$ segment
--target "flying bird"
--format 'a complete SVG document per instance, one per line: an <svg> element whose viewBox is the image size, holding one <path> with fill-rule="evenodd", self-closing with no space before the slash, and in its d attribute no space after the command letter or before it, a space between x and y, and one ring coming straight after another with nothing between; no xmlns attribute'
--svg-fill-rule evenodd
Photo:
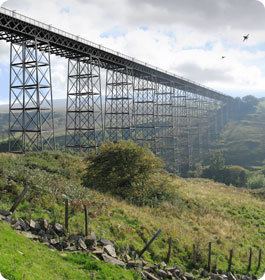
<svg viewBox="0 0 265 280"><path fill-rule="evenodd" d="M247 41L249 38L249 34L245 35L243 37L243 42Z"/></svg>
<svg viewBox="0 0 265 280"><path fill-rule="evenodd" d="M220 58L224 59L227 57L223 56Z"/></svg>
<svg viewBox="0 0 265 280"><path fill-rule="evenodd" d="M265 0L256 0L259 2L263 4L265 8Z"/></svg>

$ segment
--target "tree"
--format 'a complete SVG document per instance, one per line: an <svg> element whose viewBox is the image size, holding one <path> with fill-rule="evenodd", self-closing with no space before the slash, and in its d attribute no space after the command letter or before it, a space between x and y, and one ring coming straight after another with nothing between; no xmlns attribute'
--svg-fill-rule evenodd
<svg viewBox="0 0 265 280"><path fill-rule="evenodd" d="M101 191L111 193L123 197L129 194L127 190L138 185L140 189L149 178L151 174L162 168L163 164L161 160L154 155L151 151L136 144L130 141L121 141L117 143L113 143L109 142L102 145L96 153L89 154L87 160L87 167L86 174L84 177L84 187L94 188Z"/></svg>

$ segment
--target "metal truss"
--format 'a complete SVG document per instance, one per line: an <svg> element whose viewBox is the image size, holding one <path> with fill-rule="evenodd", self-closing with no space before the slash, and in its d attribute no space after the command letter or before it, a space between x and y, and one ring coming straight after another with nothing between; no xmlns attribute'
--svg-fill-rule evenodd
<svg viewBox="0 0 265 280"><path fill-rule="evenodd" d="M115 142L121 140L127 140L132 138L132 134L133 124L132 120L133 96L133 73L131 69L127 68L116 68L112 70L107 70L106 77L106 84L105 107L105 117L104 121L105 135L105 139Z"/></svg>
<svg viewBox="0 0 265 280"><path fill-rule="evenodd" d="M144 77L140 78L135 78L134 83L134 91L133 114L134 130L133 139L140 145L149 147L154 153L156 150L156 138L155 123L156 119L155 114L155 95L157 91L157 86L155 78L149 79Z"/></svg>
<svg viewBox="0 0 265 280"><path fill-rule="evenodd" d="M173 133L174 155L175 159L174 166L175 170L180 174L184 174L188 168L190 160L189 147L189 138L188 119L187 96L187 92L184 86L182 90L174 88L173 103Z"/></svg>
<svg viewBox="0 0 265 280"><path fill-rule="evenodd" d="M156 89L155 98L155 140L156 154L164 160L166 164L167 168L172 170L174 165L175 159L174 149L173 120L173 100L174 90L171 84L165 85L158 84Z"/></svg>
<svg viewBox="0 0 265 280"><path fill-rule="evenodd" d="M41 42L36 39L21 42L11 43L10 60L10 91L9 114L9 151L14 152L39 151L46 149L54 149L54 132L53 111L52 90L50 64L50 45L46 42Z"/></svg>
<svg viewBox="0 0 265 280"><path fill-rule="evenodd" d="M103 132L101 86L100 62L97 58L91 57L86 57L86 58L70 60L68 62L68 74L67 97L66 129L66 136L65 143L66 147L75 149L81 151L93 150L98 147L102 140Z"/></svg>

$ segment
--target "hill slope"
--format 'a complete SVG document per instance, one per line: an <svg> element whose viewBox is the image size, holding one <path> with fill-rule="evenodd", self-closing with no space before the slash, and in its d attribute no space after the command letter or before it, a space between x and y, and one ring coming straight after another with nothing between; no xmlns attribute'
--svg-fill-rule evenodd
<svg viewBox="0 0 265 280"><path fill-rule="evenodd" d="M64 208L62 196L66 194L73 199L70 221L70 233L79 233L83 231L83 213L79 203L81 199L89 205L90 221L90 227L97 235L114 241L120 254L130 249L138 251L144 246L145 242L158 228L162 228L162 234L145 255L146 259L152 262L163 261L167 253L167 241L169 237L173 237L173 250L171 264L175 263L181 267L190 269L192 265L193 244L198 245L198 257L196 261L199 268L207 264L207 245L209 241L213 242L213 261L220 269L227 269L228 252L231 248L235 248L234 265L234 270L246 273L249 247L253 247L254 251L253 264L252 268L254 273L256 268L258 248L263 248L265 244L265 221L265 201L249 191L217 184L209 180L195 179L184 180L177 177L171 177L172 187L176 189L178 195L176 201L169 203L164 203L154 208L146 207L137 207L114 197L81 187L81 180L85 167L83 158L69 154L56 152L58 153L49 153L31 154L23 156L19 155L0 154L0 200L1 208L9 209L14 197L21 191L23 182L27 181L31 187L31 191L16 213L16 217L33 218L46 218L52 221L63 222L64 216ZM265 259L263 259L262 269L265 265Z"/></svg>
<svg viewBox="0 0 265 280"><path fill-rule="evenodd" d="M221 138L221 142L224 150L225 159L227 164L246 166L246 167L254 165L255 166L262 165L265 158L265 121L264 123L265 115L265 101L260 101L255 110L255 112L244 116L242 120L235 122L230 122L223 131Z"/></svg>

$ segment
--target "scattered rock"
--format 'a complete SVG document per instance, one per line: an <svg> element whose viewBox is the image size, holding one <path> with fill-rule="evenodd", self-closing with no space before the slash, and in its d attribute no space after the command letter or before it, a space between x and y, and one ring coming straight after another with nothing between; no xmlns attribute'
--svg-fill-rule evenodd
<svg viewBox="0 0 265 280"><path fill-rule="evenodd" d="M0 209L0 215L4 216L5 217L11 216L13 214L9 211L3 210Z"/></svg>
<svg viewBox="0 0 265 280"><path fill-rule="evenodd" d="M187 280L193 280L196 278L190 273L185 273L184 276Z"/></svg>
<svg viewBox="0 0 265 280"><path fill-rule="evenodd" d="M95 233L91 233L91 234L85 237L85 243L88 248L91 248L97 246L97 239Z"/></svg>
<svg viewBox="0 0 265 280"><path fill-rule="evenodd" d="M87 248L87 247L83 239L81 238L79 238L78 243L77 243L80 249L85 250L86 252Z"/></svg>
<svg viewBox="0 0 265 280"><path fill-rule="evenodd" d="M168 278L169 274L168 276L167 272L161 269L159 271L158 269L157 275L163 278Z"/></svg>
<svg viewBox="0 0 265 280"><path fill-rule="evenodd" d="M146 279L153 280L161 280L152 274L146 271L144 271L143 274L146 278Z"/></svg>
<svg viewBox="0 0 265 280"><path fill-rule="evenodd" d="M31 233L32 232L21 231L22 234L26 237L33 240L39 240L39 236L36 235Z"/></svg>
<svg viewBox="0 0 265 280"><path fill-rule="evenodd" d="M112 265L117 265L122 267L126 267L126 264L122 261L112 257L108 255L103 253L102 256L103 260L107 263L114 264Z"/></svg>
<svg viewBox="0 0 265 280"><path fill-rule="evenodd" d="M229 272L227 276L228 276L228 280L237 280L235 276L230 272Z"/></svg>
<svg viewBox="0 0 265 280"><path fill-rule="evenodd" d="M57 223L55 223L53 227L55 232L60 236L63 236L65 232L64 233L64 228L61 224Z"/></svg>
<svg viewBox="0 0 265 280"><path fill-rule="evenodd" d="M139 268L143 267L143 265L142 261L138 260L131 260L127 261L127 268Z"/></svg>
<svg viewBox="0 0 265 280"><path fill-rule="evenodd" d="M114 244L110 241L106 239L102 238L99 240L99 243L103 246L112 245L114 248Z"/></svg>
<svg viewBox="0 0 265 280"><path fill-rule="evenodd" d="M20 219L16 221L14 225L13 223L13 228L17 230L26 231L30 230L30 228L28 224L21 219Z"/></svg>
<svg viewBox="0 0 265 280"><path fill-rule="evenodd" d="M115 258L117 257L116 252L114 246L110 245L107 245L103 247L104 252L105 252L112 257Z"/></svg>

